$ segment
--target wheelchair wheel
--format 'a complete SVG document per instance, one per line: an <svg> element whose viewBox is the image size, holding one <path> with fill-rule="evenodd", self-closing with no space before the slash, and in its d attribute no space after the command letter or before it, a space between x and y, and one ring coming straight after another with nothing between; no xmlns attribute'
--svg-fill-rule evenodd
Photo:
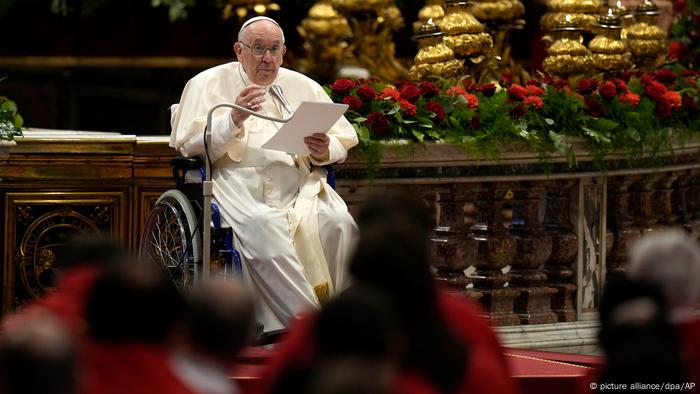
<svg viewBox="0 0 700 394"><path fill-rule="evenodd" d="M157 201L147 220L141 236L139 248L139 258L143 261L153 263L165 271L179 288L184 289L190 288L197 282L201 267L201 253L202 241L196 213L195 213L189 200L181 191L173 189L165 192Z"/></svg>

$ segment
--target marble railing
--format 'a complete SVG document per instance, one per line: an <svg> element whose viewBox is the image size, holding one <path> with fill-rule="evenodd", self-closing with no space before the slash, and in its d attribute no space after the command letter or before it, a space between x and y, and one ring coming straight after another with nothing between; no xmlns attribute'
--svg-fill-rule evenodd
<svg viewBox="0 0 700 394"><path fill-rule="evenodd" d="M576 149L578 166L571 170L562 157L551 157L547 166L540 165L540 156L521 147L504 147L499 160L487 160L467 155L460 147L447 144L387 144L370 180L366 175L366 165L358 151L353 151L346 162L336 166L336 188L353 213L370 194L397 187L421 195L436 213L436 231L432 241L436 278L452 292L480 301L496 325L541 324L595 319L601 288L607 274L623 272L629 245L644 232L669 227L683 228L697 238L700 234L700 140L688 142L652 159L633 161L614 156L605 161L606 171L596 170L591 158L582 147ZM60 244L69 232L95 230L112 234L131 247L136 245L144 220L159 194L173 186L168 160L176 153L167 146L167 137L138 137L118 134L30 131L13 146L0 146L0 196L2 200L3 274L3 313L42 293L50 285L42 274L53 262L52 245Z"/></svg>

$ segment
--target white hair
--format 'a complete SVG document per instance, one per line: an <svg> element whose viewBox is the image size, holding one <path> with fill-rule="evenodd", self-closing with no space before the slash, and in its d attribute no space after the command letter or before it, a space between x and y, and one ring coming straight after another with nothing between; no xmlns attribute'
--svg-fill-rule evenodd
<svg viewBox="0 0 700 394"><path fill-rule="evenodd" d="M254 23L261 21L267 21L272 23L278 27L281 33L282 37L282 44L286 43L285 42L284 32L278 22L271 18L264 16L258 16L251 18L244 22L240 29L238 33L238 42L242 42L245 34L244 33L247 27Z"/></svg>
<svg viewBox="0 0 700 394"><path fill-rule="evenodd" d="M664 293L672 316L680 317L695 310L700 300L700 246L697 241L691 238L683 232L674 230L651 233L644 236L635 243L630 252L630 260L628 268L628 275L633 278L644 280L658 285Z"/></svg>

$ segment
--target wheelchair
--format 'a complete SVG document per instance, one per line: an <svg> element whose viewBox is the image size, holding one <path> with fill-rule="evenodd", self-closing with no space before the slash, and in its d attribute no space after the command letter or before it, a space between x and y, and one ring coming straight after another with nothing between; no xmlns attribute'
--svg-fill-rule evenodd
<svg viewBox="0 0 700 394"><path fill-rule="evenodd" d="M160 267L171 279L177 287L183 290L189 289L197 283L202 275L202 211L203 201L201 181L204 177L203 160L199 158L175 157L171 161L176 188L168 190L160 196L147 217L139 242L138 256L141 261L148 262ZM234 248L233 233L232 229L222 222L218 206L212 202L211 235L211 270L227 276L242 277L242 266L239 252Z"/></svg>
<svg viewBox="0 0 700 394"><path fill-rule="evenodd" d="M138 256L141 261L153 263L164 271L181 290L186 290L196 285L202 276L202 249L202 218L203 204L202 181L204 177L203 160L199 158L175 157L171 161L176 188L168 190L159 197L147 218L140 238ZM218 206L212 201L210 269L212 273L230 277L242 278L242 265L239 251L234 248L234 233L232 228L222 221ZM331 165L326 166L328 184L335 188L335 173Z"/></svg>

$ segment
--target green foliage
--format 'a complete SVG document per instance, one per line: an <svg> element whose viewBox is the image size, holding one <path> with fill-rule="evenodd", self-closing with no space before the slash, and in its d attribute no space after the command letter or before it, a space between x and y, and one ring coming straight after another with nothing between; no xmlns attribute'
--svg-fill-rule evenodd
<svg viewBox="0 0 700 394"><path fill-rule="evenodd" d="M16 104L11 100L0 95L0 140L13 140L15 136L22 136L21 128L23 124L23 119L18 112Z"/></svg>
<svg viewBox="0 0 700 394"><path fill-rule="evenodd" d="M355 108L347 112L346 116L356 129L367 164L375 167L381 158L378 140L402 139L423 143L429 141L447 142L459 145L469 154L496 160L502 151L525 145L539 154L541 163L550 163L553 155L564 157L571 168L577 165L574 146L585 146L596 167L604 170L604 158L614 152L632 160L657 157L661 151L670 150L673 145L697 134L700 130L700 73L675 65L673 71L666 69L633 78L627 82L614 78L608 81L588 80L594 88L585 89L570 85L567 81L549 80L524 86L514 85L507 89L494 87L485 95L486 86L470 82L438 80L439 92L425 90L416 98L414 88L424 85L402 82L398 87L377 81L358 81L340 80L325 89L335 102L355 103ZM368 86L375 90L376 96L369 98L357 92ZM439 105L444 111L444 118L434 108Z"/></svg>
<svg viewBox="0 0 700 394"><path fill-rule="evenodd" d="M168 13L170 21L173 22L186 19L188 15L188 8L193 8L197 0L151 0L151 4L153 7L157 7L161 6L168 7Z"/></svg>

